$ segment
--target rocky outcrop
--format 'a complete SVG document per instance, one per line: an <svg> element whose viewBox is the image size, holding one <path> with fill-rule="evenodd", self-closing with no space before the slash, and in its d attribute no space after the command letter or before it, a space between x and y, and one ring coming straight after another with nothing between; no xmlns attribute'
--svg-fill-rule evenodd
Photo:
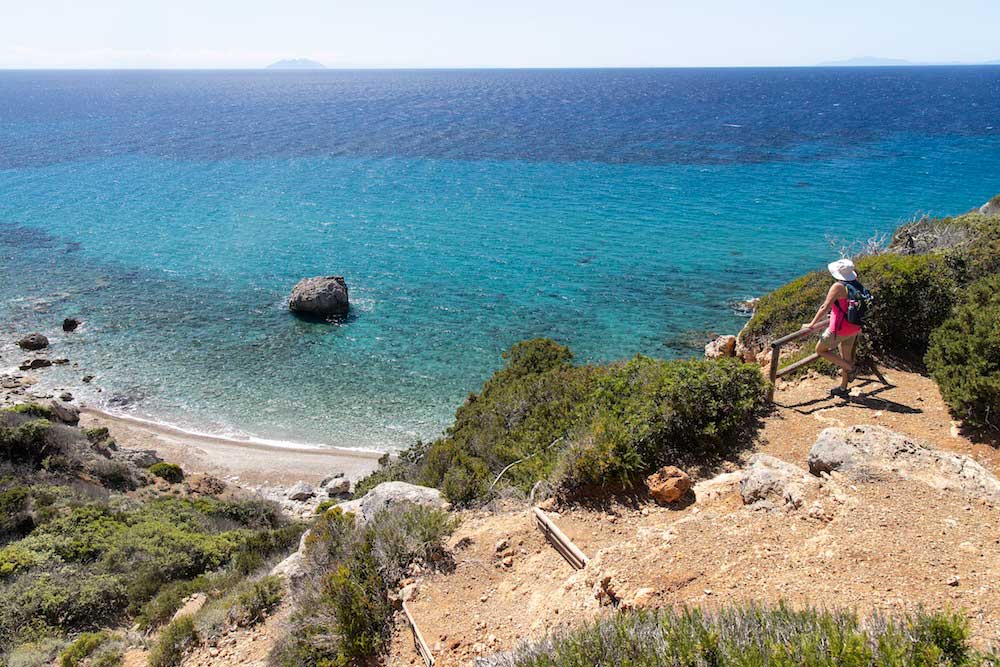
<svg viewBox="0 0 1000 667"><path fill-rule="evenodd" d="M344 511L356 514L358 523L363 524L371 520L375 515L381 511L402 503L412 503L440 509L446 509L450 506L436 489L396 481L382 483L371 490L360 499L346 502L339 505Z"/></svg>
<svg viewBox="0 0 1000 667"><path fill-rule="evenodd" d="M778 508L797 509L801 507L809 495L819 490L820 484L818 479L810 475L803 469L766 454L756 454L750 460L748 467L744 470L740 485L740 493L744 504L756 509L774 509Z"/></svg>
<svg viewBox="0 0 1000 667"><path fill-rule="evenodd" d="M313 498L316 494L314 488L310 485L301 480L288 489L287 495L290 500L297 501L305 501Z"/></svg>
<svg viewBox="0 0 1000 667"><path fill-rule="evenodd" d="M155 464L163 461L157 454L155 450L147 449L134 449L112 448L110 454L112 459L129 463L139 468L148 468Z"/></svg>
<svg viewBox="0 0 1000 667"><path fill-rule="evenodd" d="M42 334L36 332L24 337L17 341L18 346L25 350L32 351L40 350L49 346L49 340Z"/></svg>
<svg viewBox="0 0 1000 667"><path fill-rule="evenodd" d="M402 482L385 482L372 489L360 499L337 504L343 511L355 514L357 526L365 524L381 511L403 503L412 503L446 510L450 506L443 498L438 490L414 485ZM298 550L273 568L271 574L284 576L293 586L304 575L306 542L310 531L306 531L302 536Z"/></svg>
<svg viewBox="0 0 1000 667"><path fill-rule="evenodd" d="M860 480L883 474L891 474L925 483L934 488L959 492L969 497L982 499L992 503L1000 503L1000 481L986 469L968 456L933 449L881 426L861 425L848 428L828 428L821 432L810 452L808 459L809 469L815 475L837 471Z"/></svg>
<svg viewBox="0 0 1000 667"><path fill-rule="evenodd" d="M722 335L705 345L704 352L705 357L709 359L715 359L735 356L735 350L737 341L737 337L733 335Z"/></svg>
<svg viewBox="0 0 1000 667"><path fill-rule="evenodd" d="M692 487L693 483L689 476L682 470L673 466L665 466L646 478L645 483L652 497L659 503L668 504L676 502L686 495Z"/></svg>
<svg viewBox="0 0 1000 667"><path fill-rule="evenodd" d="M51 411L53 415L58 421L71 425L75 425L79 423L80 417L79 409L72 405L56 400L51 400L47 406Z"/></svg>
<svg viewBox="0 0 1000 667"><path fill-rule="evenodd" d="M319 277L305 278L294 287L288 304L291 311L298 313L323 317L347 315L349 308L348 288L345 279L340 276Z"/></svg>
<svg viewBox="0 0 1000 667"><path fill-rule="evenodd" d="M978 212L988 217L1000 217L1000 195L997 195L980 207Z"/></svg>
<svg viewBox="0 0 1000 667"><path fill-rule="evenodd" d="M35 370L52 366L54 364L51 360L43 358L34 358L36 359L26 360L19 365L19 370Z"/></svg>

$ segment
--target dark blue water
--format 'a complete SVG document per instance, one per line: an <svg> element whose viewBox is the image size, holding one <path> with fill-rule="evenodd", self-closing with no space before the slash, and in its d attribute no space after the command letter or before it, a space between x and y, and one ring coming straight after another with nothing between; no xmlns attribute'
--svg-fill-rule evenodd
<svg viewBox="0 0 1000 667"><path fill-rule="evenodd" d="M92 401L192 428L350 446L396 447L441 431L457 404L500 364L500 352L516 340L545 334L571 345L581 360L605 360L643 353L671 358L696 353L709 332L734 331L743 323L728 305L830 261L833 244L885 231L919 212L960 213L1000 192L1000 67L847 69L264 72L0 72L0 332L5 340L0 366L15 365L22 357L8 345L15 334L32 328L53 332L65 314L86 319L82 332L53 339L81 368L45 371L53 384L74 384L85 371L98 375ZM283 299L300 276L331 273L346 274L354 302L353 316L340 326L301 322L286 313Z"/></svg>

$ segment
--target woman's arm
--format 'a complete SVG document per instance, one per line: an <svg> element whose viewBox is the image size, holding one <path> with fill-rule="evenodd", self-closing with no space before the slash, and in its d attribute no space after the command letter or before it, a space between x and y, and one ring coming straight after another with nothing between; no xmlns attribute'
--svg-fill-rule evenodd
<svg viewBox="0 0 1000 667"><path fill-rule="evenodd" d="M816 326L821 320L825 318L831 309L835 301L839 298L845 296L846 290L841 283L836 283L831 286L824 302L818 310L811 322L803 326L804 329L810 329Z"/></svg>

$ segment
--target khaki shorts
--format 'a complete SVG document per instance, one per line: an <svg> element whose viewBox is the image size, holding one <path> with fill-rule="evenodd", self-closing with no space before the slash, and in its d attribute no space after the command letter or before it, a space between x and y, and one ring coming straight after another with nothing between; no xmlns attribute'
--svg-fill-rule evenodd
<svg viewBox="0 0 1000 667"><path fill-rule="evenodd" d="M853 334L848 336L839 336L827 329L822 334L818 346L827 351L837 348L839 348L841 358L848 360L853 359L853 352L857 336L857 334Z"/></svg>

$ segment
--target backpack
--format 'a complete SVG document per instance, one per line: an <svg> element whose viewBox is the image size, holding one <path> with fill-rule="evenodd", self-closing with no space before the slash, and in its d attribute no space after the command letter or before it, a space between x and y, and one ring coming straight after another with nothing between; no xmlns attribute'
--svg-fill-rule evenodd
<svg viewBox="0 0 1000 667"><path fill-rule="evenodd" d="M864 319L873 303L874 298L868 289L857 280L851 281L837 281L845 286L848 296L848 308L846 313L844 313L846 320L850 323L859 326L863 324ZM834 305L843 312L838 303L836 301Z"/></svg>

